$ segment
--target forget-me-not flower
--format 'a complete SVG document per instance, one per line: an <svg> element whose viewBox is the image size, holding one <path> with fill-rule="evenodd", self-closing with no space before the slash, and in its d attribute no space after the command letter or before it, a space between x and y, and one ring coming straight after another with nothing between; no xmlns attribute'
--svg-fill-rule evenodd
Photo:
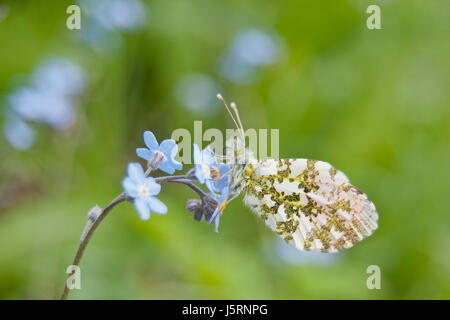
<svg viewBox="0 0 450 320"><path fill-rule="evenodd" d="M212 179L206 181L206 185L209 190L214 193L218 193L222 192L223 189L229 185L229 177L230 169L229 165L221 163L218 163L216 168L217 170L216 172L214 168L213 171Z"/></svg>
<svg viewBox="0 0 450 320"><path fill-rule="evenodd" d="M226 164L218 163L215 155L212 149L208 145L204 150L200 151L198 145L194 143L193 148L193 153L195 168L195 176L199 182L206 185L209 190L213 193L220 192L224 187L228 185L230 167Z"/></svg>
<svg viewBox="0 0 450 320"><path fill-rule="evenodd" d="M4 126L4 133L6 138L11 145L16 149L21 150L25 150L29 148L33 143L35 139L35 132L27 123L16 116L11 114L7 116L7 120Z"/></svg>
<svg viewBox="0 0 450 320"><path fill-rule="evenodd" d="M12 93L9 97L10 104L13 111L24 119L34 121L47 123L54 128L62 130L71 126L75 119L75 113L71 100L64 96L50 93L48 88L46 92L43 92L35 88L22 87Z"/></svg>
<svg viewBox="0 0 450 320"><path fill-rule="evenodd" d="M173 174L175 170L181 170L183 165L174 159L174 158L178 151L178 147L173 139L167 139L162 141L159 146L158 143L153 133L149 131L144 131L144 141L147 147L148 148L137 148L136 152L138 156L148 161L156 154L162 157L162 161L159 166L159 169L169 174Z"/></svg>
<svg viewBox="0 0 450 320"><path fill-rule="evenodd" d="M128 176L123 179L122 184L124 190L129 197L133 198L135 207L139 215L142 220L148 220L150 217L150 211L160 214L167 214L167 209L166 205L154 196L160 193L161 188L160 184L156 183L154 178L145 176L143 169L139 163L129 163L128 168Z"/></svg>
<svg viewBox="0 0 450 320"><path fill-rule="evenodd" d="M84 90L85 82L85 74L81 67L77 64L68 59L62 58L52 58L41 64L34 72L32 76L32 80L34 87L38 89L40 92L60 96L71 96L80 94Z"/></svg>
<svg viewBox="0 0 450 320"><path fill-rule="evenodd" d="M73 104L72 97L82 92L84 88L85 78L83 70L76 64L70 60L62 58L53 58L43 62L33 73L30 85L18 88L8 96L10 114L14 114L15 121L9 121L5 133L9 142L17 149L25 149L31 146L34 140L34 131L23 121L27 120L46 123L56 129L61 130L69 128L74 122L76 117L76 113ZM19 136L22 137L19 144Z"/></svg>
<svg viewBox="0 0 450 320"><path fill-rule="evenodd" d="M216 157L213 151L209 146L201 151L197 144L193 143L193 154L195 169L195 176L200 183L203 184L209 179L211 179L212 174L211 173L211 169L217 166L217 162Z"/></svg>
<svg viewBox="0 0 450 320"><path fill-rule="evenodd" d="M147 8L141 0L98 0L94 1L86 0L79 0L80 6L82 6L88 17L92 19L98 25L106 30L127 30L132 31L143 27L147 18Z"/></svg>

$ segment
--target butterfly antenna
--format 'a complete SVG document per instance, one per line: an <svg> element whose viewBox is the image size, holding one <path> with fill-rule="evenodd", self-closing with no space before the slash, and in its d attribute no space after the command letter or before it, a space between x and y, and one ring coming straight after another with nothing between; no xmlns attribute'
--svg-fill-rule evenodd
<svg viewBox="0 0 450 320"><path fill-rule="evenodd" d="M239 114L238 109L235 103L231 101L230 106L233 110L238 121L240 130L243 138L245 144L245 135L244 130Z"/></svg>
<svg viewBox="0 0 450 320"><path fill-rule="evenodd" d="M237 129L238 129L242 139L246 139L245 138L243 134L242 126L240 127L238 123L235 118L235 117L231 111L231 110L224 98L223 98L221 94L217 94L217 96L218 100L222 102L222 103L226 108L234 123ZM240 120L238 116L239 122L240 124Z"/></svg>

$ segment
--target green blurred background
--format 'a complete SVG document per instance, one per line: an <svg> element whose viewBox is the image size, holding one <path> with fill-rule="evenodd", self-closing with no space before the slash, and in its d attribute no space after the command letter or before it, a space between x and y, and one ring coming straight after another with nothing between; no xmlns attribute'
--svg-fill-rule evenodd
<svg viewBox="0 0 450 320"><path fill-rule="evenodd" d="M347 174L353 183L370 196L380 213L379 231L348 251L335 255L299 253L284 246L270 230L238 200L229 203L217 235L209 223L197 223L185 209L185 201L195 195L183 186L165 184L159 197L170 208L166 217L153 214L149 221L141 221L131 203L120 204L97 229L81 263L82 290L72 290L70 298L83 299L407 299L450 299L450 192L449 1L362 1L261 1L161 0L133 2L140 15L119 5L110 9L82 8L82 30L66 29L66 9L73 1L0 1L0 172L0 299L51 299L59 297L89 209L96 204L104 206L122 191L120 184L129 161L138 161L134 148L143 147L142 132L151 129L159 140L170 137L176 127L193 131L193 120L203 120L203 128L232 128L232 123L215 99L215 91L220 90L225 97L238 103L245 128L280 128L280 157L299 157L326 160ZM27 85L37 66L54 57L70 59L84 70L84 89L72 99L76 117L71 127L59 130L38 121L26 121L35 133L34 143L24 150L15 150L5 137L11 103L8 97L20 86ZM382 30L367 30L367 7L371 4L380 5ZM381 267L381 290L369 290L366 286L368 265ZM235 61L236 53L247 45L256 50L249 59L260 58L250 66ZM235 38L251 29L261 36L239 44Z"/></svg>

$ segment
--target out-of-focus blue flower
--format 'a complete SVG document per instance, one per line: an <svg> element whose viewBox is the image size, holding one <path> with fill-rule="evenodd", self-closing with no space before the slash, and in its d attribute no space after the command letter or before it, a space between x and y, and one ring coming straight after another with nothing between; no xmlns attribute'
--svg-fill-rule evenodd
<svg viewBox="0 0 450 320"><path fill-rule="evenodd" d="M211 115L215 113L219 110L220 103L216 98L216 93L222 91L219 85L212 78L205 75L197 74L187 74L180 78L176 84L173 93L175 98L179 104L193 111L201 111L203 115Z"/></svg>
<svg viewBox="0 0 450 320"><path fill-rule="evenodd" d="M59 58L49 60L42 64L34 73L32 77L32 85L28 87L20 87L9 96L9 101L12 111L24 119L46 123L57 129L65 129L71 126L75 119L75 114L70 97L81 92L84 87L84 76L83 72L79 66L69 60Z"/></svg>
<svg viewBox="0 0 450 320"><path fill-rule="evenodd" d="M61 58L56 58L45 61L33 74L32 77L31 85L26 87L21 87L17 89L9 95L8 99L10 111L16 118L22 118L21 123L17 119L10 122L5 130L8 140L14 147L21 149L13 138L12 132L22 132L21 136L25 136L30 137L27 139L23 138L22 141L29 141L22 144L30 146L34 140L34 131L30 128L22 120L28 120L46 123L56 129L65 129L71 126L75 120L75 112L71 98L75 95L81 93L84 88L85 78L83 71L78 65L69 60ZM18 128L13 130L14 126Z"/></svg>
<svg viewBox="0 0 450 320"><path fill-rule="evenodd" d="M86 18L83 22L83 26L81 32L81 40L87 43L98 53L103 54L117 51L123 45L123 39L121 35L121 31L129 33L139 31L144 27L148 17L148 10L144 3L140 0L78 0L79 5L83 8L83 13Z"/></svg>
<svg viewBox="0 0 450 320"><path fill-rule="evenodd" d="M82 70L78 65L67 59L56 58L48 61L39 67L33 74L33 82L34 86L39 92L46 93L50 95L59 95L63 96L70 95L75 95L81 93L84 88L84 74Z"/></svg>
<svg viewBox="0 0 450 320"><path fill-rule="evenodd" d="M254 66L242 63L238 61L231 55L227 52L222 58L220 70L222 76L231 81L240 84L249 84L254 82L257 77L258 73L258 69Z"/></svg>
<svg viewBox="0 0 450 320"><path fill-rule="evenodd" d="M25 87L26 88L20 88L14 92L9 97L10 105L13 111L18 115L27 120L42 122L46 123L57 129L65 129L71 126L75 119L75 113L70 99L64 96L49 92L50 88L43 92L38 89Z"/></svg>
<svg viewBox="0 0 450 320"><path fill-rule="evenodd" d="M4 133L6 138L11 145L16 149L21 150L25 150L29 148L34 143L35 137L35 132L26 122L22 121L19 117L15 116L8 116L4 128Z"/></svg>
<svg viewBox="0 0 450 320"><path fill-rule="evenodd" d="M80 0L79 2L87 16L93 19L101 27L108 30L135 30L141 28L144 24L147 18L146 8L140 0L97 0L93 1L89 0Z"/></svg>
<svg viewBox="0 0 450 320"><path fill-rule="evenodd" d="M212 149L208 145L204 150L200 151L198 145L194 143L193 146L193 153L195 169L195 176L200 183L206 185L210 192L214 194L221 191L223 189L228 185L230 167L226 164L218 163L215 155Z"/></svg>
<svg viewBox="0 0 450 320"><path fill-rule="evenodd" d="M228 202L229 194L230 191L228 186L227 186L222 190L220 195L214 195L214 196L217 201L217 206L209 221L210 223L214 222L215 224L215 232L218 232L219 223L220 221L220 217L222 214Z"/></svg>
<svg viewBox="0 0 450 320"><path fill-rule="evenodd" d="M178 147L173 139L167 139L162 141L159 146L154 134L150 131L144 131L144 141L147 147L148 148L137 148L136 152L138 156L148 161L156 152L162 153L164 159L162 163L160 164L159 169L169 174L173 174L175 170L181 170L183 165L174 159L178 151Z"/></svg>
<svg viewBox="0 0 450 320"><path fill-rule="evenodd" d="M167 214L167 209L166 205L154 196L160 193L161 188L160 184L156 183L154 178L145 176L143 169L139 163L129 163L128 168L128 176L123 179L122 184L124 190L128 196L134 199L134 204L139 215L142 220L148 220L150 217L150 211L160 214Z"/></svg>
<svg viewBox="0 0 450 320"><path fill-rule="evenodd" d="M96 21L88 20L84 23L79 36L83 42L84 41L95 51L100 54L104 54L110 52L115 52L121 47L123 43L123 39L119 32L114 32L110 31L98 26L95 22Z"/></svg>
<svg viewBox="0 0 450 320"><path fill-rule="evenodd" d="M222 75L226 78L234 82L247 84L254 81L258 73L260 67L271 65L279 61L282 50L282 42L281 37L273 33L269 33L255 28L247 28L238 33L233 40L229 49L222 58L220 69Z"/></svg>
<svg viewBox="0 0 450 320"><path fill-rule="evenodd" d="M234 39L231 49L231 53L240 63L258 66L271 65L278 61L280 54L280 50L278 42L275 36L258 29L249 28L241 31Z"/></svg>

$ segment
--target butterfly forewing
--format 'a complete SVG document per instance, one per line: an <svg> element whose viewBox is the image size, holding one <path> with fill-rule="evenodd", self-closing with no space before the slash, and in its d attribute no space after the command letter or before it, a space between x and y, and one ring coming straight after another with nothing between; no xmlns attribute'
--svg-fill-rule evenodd
<svg viewBox="0 0 450 320"><path fill-rule="evenodd" d="M326 162L306 159L288 159L278 160L268 159L247 164L244 170L244 177L246 181L244 202L256 213L261 216L268 226L288 242L300 250L306 250L326 252L336 252L342 249L351 247L357 242L372 234L377 227L378 215L374 205L367 196L351 184L345 175Z"/></svg>

